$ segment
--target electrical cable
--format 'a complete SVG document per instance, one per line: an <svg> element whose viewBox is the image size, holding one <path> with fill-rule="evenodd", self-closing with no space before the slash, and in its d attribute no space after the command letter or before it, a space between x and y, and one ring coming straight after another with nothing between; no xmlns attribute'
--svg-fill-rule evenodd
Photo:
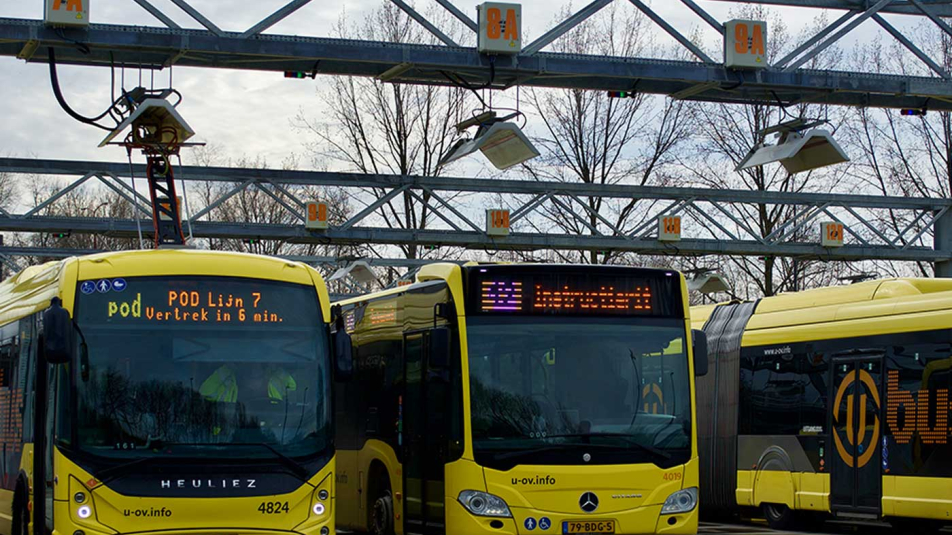
<svg viewBox="0 0 952 535"><path fill-rule="evenodd" d="M130 146L127 150L127 152L129 162L131 185L132 189L133 209L136 215L136 220L138 235L140 249L144 249L143 238L137 196L135 185L135 181L134 168L131 155L132 149Z"/></svg>
<svg viewBox="0 0 952 535"><path fill-rule="evenodd" d="M69 42L73 43L82 54L87 55L91 54L91 50L86 44L74 39L65 36L61 28L54 28L54 32L62 39Z"/></svg>
<svg viewBox="0 0 952 535"><path fill-rule="evenodd" d="M54 49L51 46L48 50L49 65L51 82L54 95L57 101L67 114L79 121L94 126L103 130L110 132L115 129L101 125L96 122L108 115L112 107L111 107L95 118L84 117L69 107L64 98L61 91L57 73L55 55Z"/></svg>
<svg viewBox="0 0 952 535"><path fill-rule="evenodd" d="M188 224L189 230L189 242L193 241L194 239L191 216L187 192L187 181L184 180L180 172L180 180L182 180L182 190L185 213L185 218ZM180 171L183 167L180 155L176 155Z"/></svg>

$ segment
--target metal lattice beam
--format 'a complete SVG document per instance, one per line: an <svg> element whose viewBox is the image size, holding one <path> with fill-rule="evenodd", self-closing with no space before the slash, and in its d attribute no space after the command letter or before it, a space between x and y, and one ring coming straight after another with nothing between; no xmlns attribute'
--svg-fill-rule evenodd
<svg viewBox="0 0 952 535"><path fill-rule="evenodd" d="M709 102L775 104L779 102L808 102L858 106L952 110L952 80L923 77L798 69L823 49L835 43L866 18L898 13L928 17L947 33L952 28L939 17L952 16L952 5L946 0L882 0L871 7L865 2L841 0L736 0L773 5L844 9L849 13L802 45L775 67L759 71L728 70L640 0L630 1L701 62L675 61L644 58L590 56L541 52L544 48L608 4L607 0L594 0L530 44L521 55L491 64L495 58L478 54L475 49L457 46L451 38L403 0L391 0L447 46L419 45L260 33L278 21L292 16L308 1L293 0L244 32L224 31L184 0L172 1L207 30L184 30L147 0L134 1L167 26L154 28L93 24L86 30L56 30L44 27L42 21L23 19L0 19L0 55L13 56L33 62L46 61L42 48L54 47L59 63L106 66L113 63L148 69L173 65L267 71L305 71L319 74L366 76L393 82L440 85L448 83L442 72L452 72L476 85L489 84L500 90L517 85L605 90L630 90ZM909 38L878 17L874 19L933 70L946 76ZM721 33L724 26L692 0L680 0L703 21ZM448 0L436 1L471 30L476 24ZM76 41L84 44L83 51L77 49Z"/></svg>
<svg viewBox="0 0 952 535"><path fill-rule="evenodd" d="M101 249L86 249L51 247L9 246L0 246L0 258L31 257L58 258L65 258L109 252ZM417 268L430 264L434 260L424 259L384 258L359 258L372 266L380 267ZM352 259L332 256L290 255L280 255L278 258L315 265L338 265L345 264Z"/></svg>
<svg viewBox="0 0 952 535"><path fill-rule="evenodd" d="M178 175L186 182L220 182L228 186L190 221L195 238L280 240L292 243L318 243L328 245L392 245L445 246L490 250L573 250L631 252L651 254L702 255L781 256L835 260L883 259L945 263L952 260L952 251L943 248L947 240L937 240L932 248L928 240L938 226L948 222L952 200L947 199L635 186L478 179L204 167L183 167ZM244 191L263 188L288 214L299 218L299 203L305 189L316 187L344 189L349 198L365 203L363 209L325 232L309 231L301 225L241 224L216 220L217 207ZM48 199L38 199L38 206L48 208L90 176L122 177L145 172L141 166L103 162L79 162L0 158L0 173L71 176L75 178ZM41 216L36 208L21 207L19 213L0 215L0 231L96 233L117 237L137 236L136 220ZM407 196L421 202L425 197L433 218L425 229L400 229L384 225L389 203L400 203ZM506 238L490 237L474 223L482 209L476 198L481 195L485 206L501 195L510 206L514 232ZM620 225L613 221L610 212L593 210L585 200L594 198L625 203L636 200L642 219ZM769 233L759 231L750 215L761 205L788 207L791 216ZM822 220L842 222L850 239L840 248L821 248L815 232ZM684 240L674 244L656 240L658 218L675 215L686 218ZM572 234L557 225L543 223L554 214L582 231ZM887 212L907 225L889 229L878 224ZM295 201L282 200L278 192Z"/></svg>

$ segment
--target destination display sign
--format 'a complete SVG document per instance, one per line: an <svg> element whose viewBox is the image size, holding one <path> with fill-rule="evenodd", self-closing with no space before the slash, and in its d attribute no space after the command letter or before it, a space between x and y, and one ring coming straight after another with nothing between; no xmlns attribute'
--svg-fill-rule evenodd
<svg viewBox="0 0 952 535"><path fill-rule="evenodd" d="M79 320L85 323L127 325L172 325L263 326L267 325L291 327L309 326L321 321L315 290L310 286L255 279L220 277L137 277L105 279L79 282L77 306Z"/></svg>
<svg viewBox="0 0 952 535"><path fill-rule="evenodd" d="M471 314L589 315L683 317L683 310L680 278L676 272L629 268L555 266L488 266L470 269L468 307Z"/></svg>

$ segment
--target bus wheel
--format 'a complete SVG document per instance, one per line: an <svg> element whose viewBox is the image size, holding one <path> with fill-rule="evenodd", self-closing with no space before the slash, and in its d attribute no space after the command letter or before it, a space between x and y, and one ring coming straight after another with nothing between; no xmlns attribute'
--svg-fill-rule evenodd
<svg viewBox="0 0 952 535"><path fill-rule="evenodd" d="M937 533L942 530L945 525L941 522L930 520L906 518L890 518L888 520L893 529L893 533L897 535L915 535Z"/></svg>
<svg viewBox="0 0 952 535"><path fill-rule="evenodd" d="M13 503L12 520L12 535L30 535L30 514L28 508L28 500L24 497L25 493L20 486L18 486L15 495Z"/></svg>
<svg viewBox="0 0 952 535"><path fill-rule="evenodd" d="M791 530L796 524L795 512L785 505L781 504L774 504L764 503L762 506L763 514L770 528L777 530Z"/></svg>
<svg viewBox="0 0 952 535"><path fill-rule="evenodd" d="M393 503L391 493L389 489L381 489L378 494L373 504L371 511L371 515L370 530L373 535L393 535L394 531L393 520Z"/></svg>

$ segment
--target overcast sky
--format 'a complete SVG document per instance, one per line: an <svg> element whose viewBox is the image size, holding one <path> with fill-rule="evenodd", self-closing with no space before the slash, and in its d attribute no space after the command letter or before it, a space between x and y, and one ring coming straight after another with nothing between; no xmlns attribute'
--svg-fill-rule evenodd
<svg viewBox="0 0 952 535"><path fill-rule="evenodd" d="M230 155L265 156L273 166L292 153L305 154L302 137L288 126L301 109L312 116L322 110L315 86L324 83L321 78L316 81L285 80L280 73L256 73L210 69L175 68L174 85L185 97L179 110L202 140L223 146ZM51 91L47 65L30 64L11 58L0 59L0 155L57 159L126 160L121 148L96 148L104 133L70 119L56 102ZM345 9L349 19L356 20L385 0L316 0L267 32L313 36L331 36L333 26ZM90 67L60 67L61 86L68 102L83 115L99 114L109 102L109 69ZM189 0L192 5L225 30L243 31L284 4L287 0ZM92 0L92 22L158 26L162 25L131 0ZM678 1L658 0L649 3L686 34L699 26L707 39L714 44L716 34ZM525 32L536 37L552 24L554 0L526 0L522 2ZM42 18L42 0L7 0L0 5L0 17ZM816 10L784 9L782 13L793 34L800 32L820 11ZM198 28L198 24L167 0L151 0L183 27ZM700 4L721 21L730 19L730 11L738 5L722 1L700 0ZM476 0L455 0L455 4L466 13L475 13ZM138 80L138 72L126 70L126 86L132 88ZM859 39L868 39L875 32L866 24L859 31ZM422 10L435 0L416 0L413 4ZM166 83L167 71L157 74L157 80ZM589 1L575 1L576 9ZM833 12L830 21L841 13Z"/></svg>

